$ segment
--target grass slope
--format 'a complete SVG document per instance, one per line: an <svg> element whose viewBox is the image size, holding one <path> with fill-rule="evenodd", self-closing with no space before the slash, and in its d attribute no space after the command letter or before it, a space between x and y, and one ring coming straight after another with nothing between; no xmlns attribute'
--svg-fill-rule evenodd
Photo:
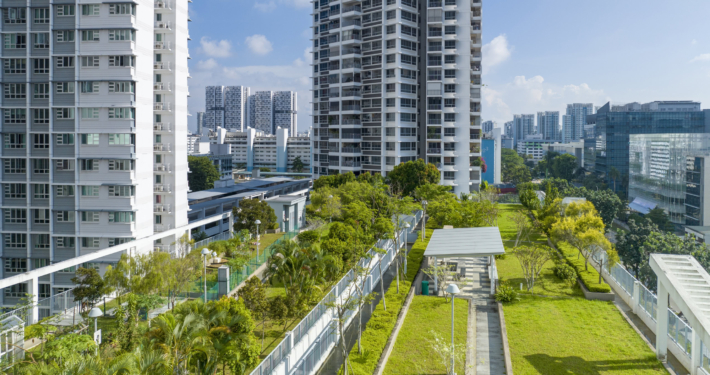
<svg viewBox="0 0 710 375"><path fill-rule="evenodd" d="M384 374L446 374L440 358L430 350L430 343L434 338L432 331L438 333L448 343L451 337L451 302L446 302L444 298L415 295L385 368ZM464 299L455 299L455 326L454 340L457 348L465 348L467 338L468 300ZM463 360L456 364L456 371L459 375L464 373L464 365Z"/></svg>

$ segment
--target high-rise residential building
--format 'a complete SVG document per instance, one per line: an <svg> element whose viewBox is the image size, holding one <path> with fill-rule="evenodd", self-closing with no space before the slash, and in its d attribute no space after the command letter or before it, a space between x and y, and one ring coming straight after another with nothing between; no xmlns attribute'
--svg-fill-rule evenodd
<svg viewBox="0 0 710 375"><path fill-rule="evenodd" d="M591 115L595 113L594 107L592 103L574 103L572 104L568 104L566 110L566 114L563 118L562 139L565 143L573 141L577 141L584 138L584 127L586 123L586 116Z"/></svg>
<svg viewBox="0 0 710 375"><path fill-rule="evenodd" d="M482 123L482 130L484 133L488 133L492 131L496 124L496 122L492 121L485 121L483 122Z"/></svg>
<svg viewBox="0 0 710 375"><path fill-rule="evenodd" d="M3 278L187 224L187 164L185 139L187 135L188 21L188 0L80 3L74 1L44 2L17 0L3 3L5 45L1 51L4 69L0 80L4 87L2 133L3 138L0 206L3 212L1 253L7 266L1 270ZM43 298L71 286L72 268L40 279L38 297ZM1 297L3 306L14 306L26 291L27 284L18 284L5 290ZM117 262L118 254L88 264L103 271L108 262ZM166 238L163 243L172 243L175 238ZM50 311L40 308L41 317Z"/></svg>
<svg viewBox="0 0 710 375"><path fill-rule="evenodd" d="M542 139L547 140L555 140L559 139L559 126L560 120L558 111L547 111L543 112L537 112L537 125L538 133L542 135Z"/></svg>
<svg viewBox="0 0 710 375"><path fill-rule="evenodd" d="M205 117L204 119L205 113L206 112L197 112L196 123L197 121L197 129L196 134L201 134L204 126Z"/></svg>
<svg viewBox="0 0 710 375"><path fill-rule="evenodd" d="M419 158L440 165L441 183L452 187L456 194L478 189L480 182L480 167L473 166L473 159L481 155L480 87L481 81L481 3L461 0L394 0L386 2L367 0L361 3L345 5L314 1L313 45L314 49L313 78L313 153L314 177L351 171L357 174L364 172L386 173L401 163Z"/></svg>
<svg viewBox="0 0 710 375"><path fill-rule="evenodd" d="M644 145L654 141L652 137L631 138L635 135L664 134L693 134L710 133L710 110L700 110L700 103L686 101L684 102L654 102L644 106L634 103L623 106L612 106L608 103L600 108L595 116L594 139L585 139L585 169L592 171L604 179L608 186L623 195L630 194L629 185L634 174L630 174L630 159L634 164L634 169L643 164L644 155L630 154L630 143L636 138L638 145ZM652 157L646 158L648 167L657 161L659 155L666 151L658 150L647 150ZM668 138L663 142L676 142L671 148L682 147L684 137L676 137L673 141ZM695 145L688 144L688 149L700 147L701 143ZM644 170L636 173L638 177L648 172ZM668 183L676 180L668 174ZM638 183L647 183L640 179ZM692 136L689 141L695 141ZM633 152L638 152L639 146ZM675 171L675 167L668 169Z"/></svg>
<svg viewBox="0 0 710 375"><path fill-rule="evenodd" d="M504 123L504 135L509 137L512 139L513 135L514 137L513 127L514 123L513 121L509 121Z"/></svg>
<svg viewBox="0 0 710 375"><path fill-rule="evenodd" d="M281 128L288 129L293 135L297 129L297 93L290 91L259 91L252 94L250 87L240 86L207 86L206 91L206 105L205 127L215 131L218 127L233 131L244 131L249 127L255 128L268 134L275 134L276 129Z"/></svg>
<svg viewBox="0 0 710 375"><path fill-rule="evenodd" d="M514 115L513 126L513 131L514 147L517 147L518 142L523 140L529 136L536 134L535 123L535 115L531 114L523 114L521 115Z"/></svg>

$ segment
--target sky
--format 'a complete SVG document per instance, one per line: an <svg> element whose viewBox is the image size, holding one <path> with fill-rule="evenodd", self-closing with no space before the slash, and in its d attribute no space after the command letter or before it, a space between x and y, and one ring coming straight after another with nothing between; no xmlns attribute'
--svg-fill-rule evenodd
<svg viewBox="0 0 710 375"><path fill-rule="evenodd" d="M692 100L702 102L702 108L710 108L710 34L706 17L710 12L710 0L685 0L674 2L651 0L532 0L483 0L483 120L494 120L499 128L515 114L529 114L541 111L564 111L567 103L591 103L600 106L609 101L613 103L646 102L657 100ZM190 72L188 109L192 116L189 121L191 130L196 128L196 112L204 110L205 85L248 85L253 90L293 90L298 92L298 125L300 131L306 131L311 123L311 66L311 3L307 0L209 0L190 3Z"/></svg>

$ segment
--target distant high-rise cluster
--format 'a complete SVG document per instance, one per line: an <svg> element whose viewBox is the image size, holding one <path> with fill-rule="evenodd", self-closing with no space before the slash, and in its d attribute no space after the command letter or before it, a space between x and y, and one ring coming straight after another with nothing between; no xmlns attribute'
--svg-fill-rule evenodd
<svg viewBox="0 0 710 375"><path fill-rule="evenodd" d="M491 132L497 123L494 121L485 121L481 123L482 127L482 131L485 133Z"/></svg>
<svg viewBox="0 0 710 375"><path fill-rule="evenodd" d="M297 127L297 93L290 91L258 91L251 95L249 87L241 86L207 86L206 91L206 109L202 126L206 128L214 130L219 126L230 131L243 131L249 127L254 128L267 134L275 134L277 128L284 128L289 130L291 134L295 134Z"/></svg>
<svg viewBox="0 0 710 375"><path fill-rule="evenodd" d="M542 139L547 140L555 140L559 139L559 111L547 111L543 112L537 112L537 120L538 122L537 127L538 133L542 135Z"/></svg>
<svg viewBox="0 0 710 375"><path fill-rule="evenodd" d="M519 140L522 140L528 137L528 136L536 134L535 121L535 115L531 114L524 114L520 115L514 115L513 126L513 135L514 143L517 144Z"/></svg>
<svg viewBox="0 0 710 375"><path fill-rule="evenodd" d="M575 103L567 105L566 113L563 117L561 136L561 142L566 143L579 140L584 138L584 127L586 123L586 117L595 113L594 106L592 103Z"/></svg>

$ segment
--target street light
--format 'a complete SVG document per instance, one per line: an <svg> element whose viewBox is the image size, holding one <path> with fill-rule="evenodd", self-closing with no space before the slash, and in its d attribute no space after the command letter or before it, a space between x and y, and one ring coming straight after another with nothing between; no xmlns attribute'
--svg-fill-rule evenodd
<svg viewBox="0 0 710 375"><path fill-rule="evenodd" d="M261 221L257 219L255 222L256 226L256 230L257 240L256 244L257 256L257 264L259 260L259 243L260 237L259 230L259 226L261 223Z"/></svg>
<svg viewBox="0 0 710 375"><path fill-rule="evenodd" d="M451 352L451 374L455 375L454 364L455 364L454 345L454 295L459 293L460 291L457 285L452 283L447 286L446 291L447 293L451 294L452 303L451 314L451 341L452 345Z"/></svg>
<svg viewBox="0 0 710 375"><path fill-rule="evenodd" d="M204 301L206 304L207 300L207 295L206 276L206 256L210 254L210 250L208 248L204 248L201 252L202 256L203 256L204 276Z"/></svg>
<svg viewBox="0 0 710 375"><path fill-rule="evenodd" d="M404 272L406 275L407 271L407 257L406 242L405 243L405 247L404 266ZM412 226L408 223L410 222L405 222L404 227L406 230L408 236L409 228ZM405 241L406 241L406 237L405 236Z"/></svg>
<svg viewBox="0 0 710 375"><path fill-rule="evenodd" d="M422 241L426 240L425 239L425 228L426 212L426 208L428 203L426 200L422 200L423 213L422 218L422 228L421 232L422 236Z"/></svg>
<svg viewBox="0 0 710 375"><path fill-rule="evenodd" d="M103 312L100 308L96 307L92 308L88 316L91 318L94 318L95 323L94 332L94 337L97 331L97 318L103 316ZM96 346L96 356L98 356L98 347L99 343L97 341Z"/></svg>

